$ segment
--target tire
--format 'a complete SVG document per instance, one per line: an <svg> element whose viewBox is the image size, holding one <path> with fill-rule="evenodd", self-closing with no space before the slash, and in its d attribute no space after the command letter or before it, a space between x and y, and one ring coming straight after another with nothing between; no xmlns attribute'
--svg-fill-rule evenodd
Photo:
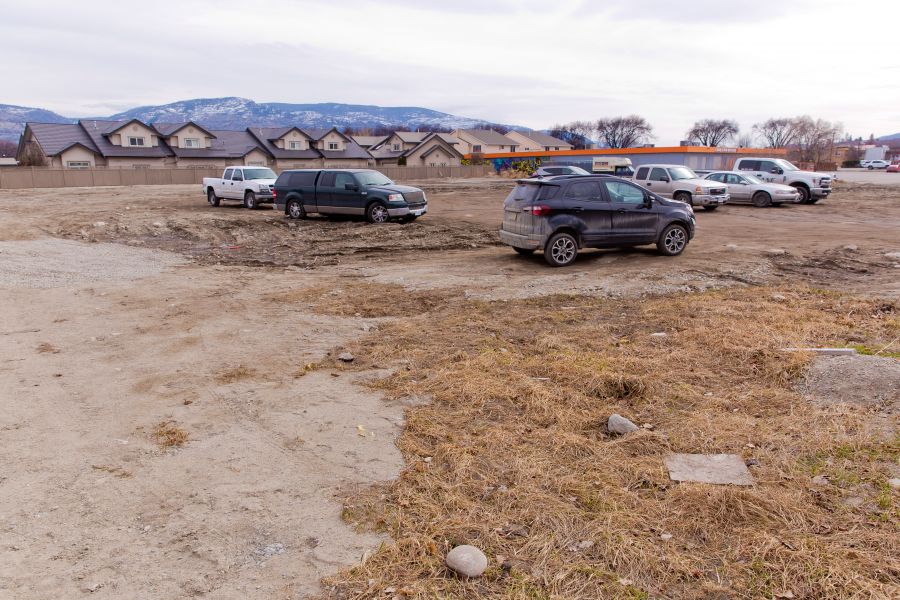
<svg viewBox="0 0 900 600"><path fill-rule="evenodd" d="M680 192L674 195L674 199L680 201L684 202L690 206L693 206L692 202L692 198L691 194L684 192Z"/></svg>
<svg viewBox="0 0 900 600"><path fill-rule="evenodd" d="M809 189L804 186L798 185L794 185L795 189L800 193L800 204L808 204L815 203L810 201L811 199L811 195Z"/></svg>
<svg viewBox="0 0 900 600"><path fill-rule="evenodd" d="M706 211L710 211L710 212L715 210L720 206L718 205L706 205L702 208Z"/></svg>
<svg viewBox="0 0 900 600"><path fill-rule="evenodd" d="M243 203L245 208L253 210L258 208L258 202L255 195L252 191L247 191L245 194Z"/></svg>
<svg viewBox="0 0 900 600"><path fill-rule="evenodd" d="M218 207L220 204L220 199L216 195L213 189L209 188L207 195L207 199L209 204L214 207Z"/></svg>
<svg viewBox="0 0 900 600"><path fill-rule="evenodd" d="M578 251L578 243L574 236L565 232L554 234L548 241L544 250L544 256L545 260L550 266L557 267L562 267L571 264L576 258Z"/></svg>
<svg viewBox="0 0 900 600"><path fill-rule="evenodd" d="M760 191L755 194L752 198L752 205L758 208L763 208L768 207L772 205L772 198L768 193Z"/></svg>
<svg viewBox="0 0 900 600"><path fill-rule="evenodd" d="M666 256L676 256L682 253L688 244L688 232L684 226L676 223L672 223L663 230L657 243L657 247L660 253Z"/></svg>
<svg viewBox="0 0 900 600"><path fill-rule="evenodd" d="M307 215L301 200L295 198L289 201L286 208L287 215L292 219L305 219Z"/></svg>
<svg viewBox="0 0 900 600"><path fill-rule="evenodd" d="M388 222L390 218L385 205L380 202L375 202L370 204L366 211L366 217L369 223L379 224Z"/></svg>
<svg viewBox="0 0 900 600"><path fill-rule="evenodd" d="M874 170L874 168L875 167L871 166L866 167L869 169L867 170Z"/></svg>
<svg viewBox="0 0 900 600"><path fill-rule="evenodd" d="M513 250L517 253L521 255L532 255L535 251L535 249L531 248L527 248L513 247Z"/></svg>

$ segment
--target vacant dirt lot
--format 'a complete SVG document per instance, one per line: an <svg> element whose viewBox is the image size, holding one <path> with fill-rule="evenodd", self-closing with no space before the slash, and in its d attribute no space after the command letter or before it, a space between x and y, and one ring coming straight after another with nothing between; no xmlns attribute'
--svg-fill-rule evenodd
<svg viewBox="0 0 900 600"><path fill-rule="evenodd" d="M698 216L698 235L682 257L663 259L650 248L586 252L572 268L557 270L498 245L496 231L510 180L423 181L431 213L412 224L376 226L350 220L288 221L273 211L207 206L195 186L45 190L0 193L0 402L0 598L301 598L311 594L350 598L845 597L895 597L900 588L898 495L887 481L899 477L896 392L881 363L860 363L860 386L843 386L855 364L842 365L840 382L810 356L781 353L787 346L852 345L890 362L900 353L900 187L841 182L833 198L816 205L761 209L736 205ZM735 452L755 461L756 486L747 490L670 483L660 465L665 452ZM485 548L492 563L484 579L460 582L440 565L445 549L463 541ZM610 439L602 424L612 411L651 426L632 438ZM349 349L356 357L349 364L335 358Z"/></svg>

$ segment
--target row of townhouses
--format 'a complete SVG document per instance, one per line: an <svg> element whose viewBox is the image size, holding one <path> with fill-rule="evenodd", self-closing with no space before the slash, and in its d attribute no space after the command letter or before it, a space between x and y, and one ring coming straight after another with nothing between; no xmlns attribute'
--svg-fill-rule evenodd
<svg viewBox="0 0 900 600"><path fill-rule="evenodd" d="M277 169L320 167L368 167L378 165L404 164L408 166L459 166L467 154L479 154L572 149L566 142L541 133L513 131L505 135L492 130L458 129L450 134L440 133L397 131L387 136L352 136L343 134L335 128L321 129L302 127L251 127L241 131L211 130L193 122L147 124L133 119L121 121L83 120L73 124L27 123L19 143L17 160L24 164L39 162L55 168L86 168L223 167L227 164L267 166Z"/></svg>

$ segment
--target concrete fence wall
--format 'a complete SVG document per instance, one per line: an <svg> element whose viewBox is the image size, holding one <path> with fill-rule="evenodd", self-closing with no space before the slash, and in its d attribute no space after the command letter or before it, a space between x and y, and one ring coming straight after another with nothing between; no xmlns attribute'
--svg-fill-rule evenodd
<svg viewBox="0 0 900 600"><path fill-rule="evenodd" d="M0 189L14 189L148 185L201 184L204 177L220 177L223 169L215 168L159 168L137 169L62 169L21 167L14 168L0 168ZM492 173L492 168L486 164L454 167L411 167L387 166L375 168L390 178L399 181L438 178L461 178L482 177Z"/></svg>

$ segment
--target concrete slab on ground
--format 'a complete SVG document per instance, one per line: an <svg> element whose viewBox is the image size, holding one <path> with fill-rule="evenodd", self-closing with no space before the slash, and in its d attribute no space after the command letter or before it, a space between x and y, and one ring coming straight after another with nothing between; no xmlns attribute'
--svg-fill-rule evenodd
<svg viewBox="0 0 900 600"><path fill-rule="evenodd" d="M729 484L745 486L753 485L754 481L742 458L738 455L724 454L705 455L701 454L673 454L665 458L665 464L669 471L670 478L675 481L692 482L715 484Z"/></svg>

